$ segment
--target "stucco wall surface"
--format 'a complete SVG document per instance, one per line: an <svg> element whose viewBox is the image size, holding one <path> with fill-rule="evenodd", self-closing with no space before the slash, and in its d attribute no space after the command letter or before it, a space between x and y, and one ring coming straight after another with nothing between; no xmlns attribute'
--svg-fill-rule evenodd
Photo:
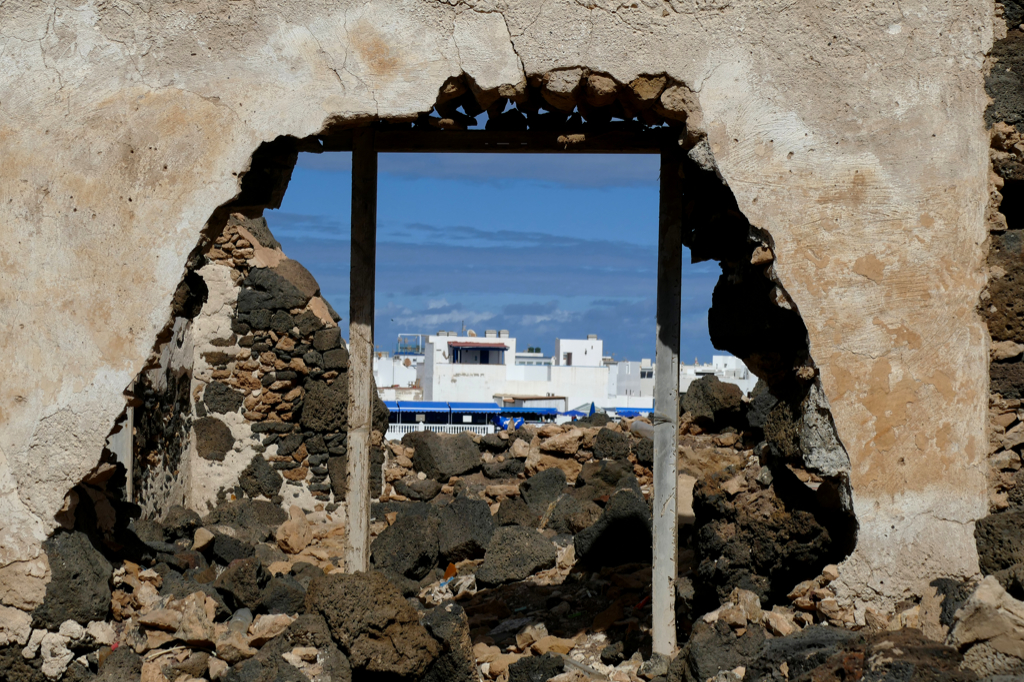
<svg viewBox="0 0 1024 682"><path fill-rule="evenodd" d="M842 581L850 595L891 598L935 575L968 575L978 570L971 521L985 513L986 333L974 311L982 285L988 141L984 126L983 58L992 43L993 5L986 0L923 2L697 0L454 2L419 0L164 3L90 0L74 3L7 0L0 8L0 347L8 361L0 396L0 599L26 609L45 575L38 551L67 490L94 465L112 421L123 407L121 392L144 364L190 251L211 211L234 196L255 147L282 134L313 135L332 118L406 115L429 110L444 79L465 71L484 90L557 68L585 66L627 83L641 73L666 73L695 90L716 163L750 221L772 233L778 277L803 315L839 433L851 456L855 505L861 524L858 548L844 567ZM21 583L16 597L2 587Z"/></svg>

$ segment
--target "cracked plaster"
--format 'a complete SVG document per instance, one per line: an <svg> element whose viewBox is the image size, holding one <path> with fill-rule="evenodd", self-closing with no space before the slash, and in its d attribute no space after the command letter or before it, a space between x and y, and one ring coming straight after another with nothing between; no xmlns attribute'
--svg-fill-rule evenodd
<svg viewBox="0 0 1024 682"><path fill-rule="evenodd" d="M966 576L977 572L972 521L987 512L984 466L988 335L974 310L983 281L988 166L982 71L993 37L993 5L983 0L905 1L889 6L842 0L812 4L780 0L646 0L635 2L540 0L448 3L418 0L260 3L198 0L189 4L86 0L80 4L10 0L0 7L0 327L8 367L0 389L0 575L35 561L66 491L92 468L112 422L124 405L120 393L140 370L164 321L187 255L212 211L234 196L256 146L279 135L308 136L332 120L409 116L430 108L443 81L462 72L486 85L583 65L627 83L642 74L666 74L694 89L714 161L753 224L770 232L776 247L775 272L803 316L840 437L851 456L851 483L860 523L859 544L839 579L844 593L881 601L896 599L937 575ZM37 561L23 579L29 592L47 579Z"/></svg>

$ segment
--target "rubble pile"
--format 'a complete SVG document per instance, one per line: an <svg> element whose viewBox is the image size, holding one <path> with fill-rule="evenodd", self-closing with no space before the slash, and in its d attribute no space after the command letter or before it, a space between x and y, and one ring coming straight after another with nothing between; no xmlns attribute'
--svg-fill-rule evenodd
<svg viewBox="0 0 1024 682"><path fill-rule="evenodd" d="M371 572L344 573L345 509L283 510L279 500L244 496L223 501L205 516L177 506L159 520L127 517L101 493L114 476L97 473L67 512L66 529L47 542L54 587L33 615L16 612L0 626L0 654L12 681L141 679L150 682L325 680L541 680L574 681L827 679L910 670L937 680L978 680L975 671L1006 675L1024 671L1024 607L992 577L979 584L943 584L930 599L898 605L894 616L846 600L830 587L840 574L829 530L815 505L821 477L774 458L758 422L768 406L760 389L751 402L707 379L688 399L680 423L680 574L676 589L680 654L671 660L651 653L651 444L646 420L593 420L477 436L416 432L387 443L380 496L372 505ZM95 518L115 517L109 533L90 530Z"/></svg>

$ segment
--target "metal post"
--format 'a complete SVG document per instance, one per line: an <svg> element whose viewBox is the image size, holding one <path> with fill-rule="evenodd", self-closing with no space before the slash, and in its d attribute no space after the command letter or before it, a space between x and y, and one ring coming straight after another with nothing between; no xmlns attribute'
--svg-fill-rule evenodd
<svg viewBox="0 0 1024 682"><path fill-rule="evenodd" d="M652 605L653 609L653 652L672 657L676 649L675 596L677 571L678 531L677 502L677 456L679 397L679 362L682 249L682 191L680 174L680 147L673 145L662 152L660 178L658 276L657 291L657 335L655 377L654 448L653 565Z"/></svg>
<svg viewBox="0 0 1024 682"><path fill-rule="evenodd" d="M347 473L349 482L347 494L348 528L345 558L347 572L366 571L369 566L369 519L370 511L369 472L370 464L369 449L371 425L373 383L372 378L377 196L377 153L374 147L374 132L370 129L359 129L353 134L350 288L350 366L348 374L350 399L348 416L349 424Z"/></svg>

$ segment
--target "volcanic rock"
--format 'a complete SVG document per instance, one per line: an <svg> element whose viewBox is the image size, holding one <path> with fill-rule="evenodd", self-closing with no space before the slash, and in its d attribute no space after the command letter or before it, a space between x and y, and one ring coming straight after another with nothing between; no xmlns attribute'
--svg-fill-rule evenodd
<svg viewBox="0 0 1024 682"><path fill-rule="evenodd" d="M557 559L557 553L553 545L534 529L517 526L502 526L496 530L487 549L483 562L479 567L476 574L477 581L483 586L492 586L525 579L539 570L553 567Z"/></svg>
<svg viewBox="0 0 1024 682"><path fill-rule="evenodd" d="M226 455L234 446L235 440L229 427L219 419L207 416L196 420L193 425L196 438L196 450L198 455L206 460L223 462Z"/></svg>
<svg viewBox="0 0 1024 682"><path fill-rule="evenodd" d="M334 639L347 655L353 668L371 673L389 674L418 680L441 652L441 648L420 623L415 609L403 599L401 593L378 570L365 573L346 574L338 573L316 579L310 584L306 600L307 612L322 614Z"/></svg>
<svg viewBox="0 0 1024 682"><path fill-rule="evenodd" d="M480 452L468 433L451 436L440 435L429 431L407 433L402 439L403 446L414 448L413 465L415 470L426 474L426 476L442 483L447 483L449 478L467 473L481 465Z"/></svg>
<svg viewBox="0 0 1024 682"><path fill-rule="evenodd" d="M391 571L413 580L421 580L438 564L438 519L422 516L408 515L398 517L394 523L380 533L371 544L371 560L375 568Z"/></svg>
<svg viewBox="0 0 1024 682"><path fill-rule="evenodd" d="M458 562L463 560L483 557L495 531L495 524L486 501L461 496L439 511L440 524L438 529L439 551L444 562Z"/></svg>
<svg viewBox="0 0 1024 682"><path fill-rule="evenodd" d="M84 533L76 531L70 532L58 531L43 543L51 571L51 581L47 584L43 603L33 611L33 627L57 630L64 621L73 620L83 625L93 621L105 621L110 608L111 595L110 582L114 568L93 545Z"/></svg>

